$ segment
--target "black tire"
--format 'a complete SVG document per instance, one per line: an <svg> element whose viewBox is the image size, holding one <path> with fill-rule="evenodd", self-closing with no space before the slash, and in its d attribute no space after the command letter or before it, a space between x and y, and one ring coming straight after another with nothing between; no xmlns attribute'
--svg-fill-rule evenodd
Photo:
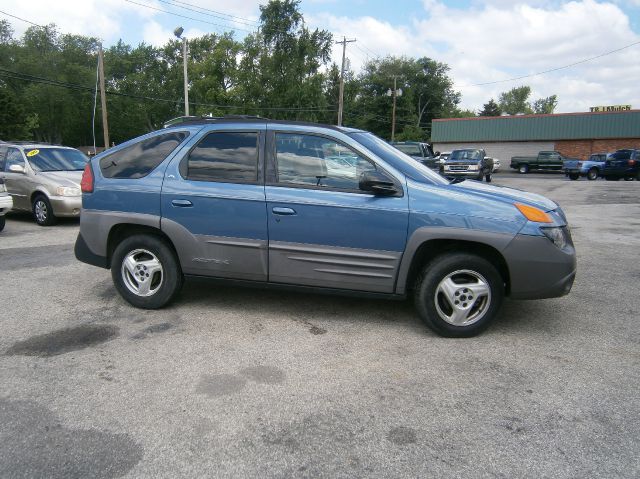
<svg viewBox="0 0 640 479"><path fill-rule="evenodd" d="M485 176L485 180L488 184L489 183L492 181L492 174L486 174Z"/></svg>
<svg viewBox="0 0 640 479"><path fill-rule="evenodd" d="M54 213L49 199L44 194L39 194L34 199L32 205L32 212L36 223L40 226L51 226L57 223L57 219Z"/></svg>
<svg viewBox="0 0 640 479"><path fill-rule="evenodd" d="M3 230L5 226L5 216L0 216L0 232L3 231Z"/></svg>
<svg viewBox="0 0 640 479"><path fill-rule="evenodd" d="M112 256L111 265L112 279L117 290L124 299L135 307L146 309L158 309L166 305L172 300L182 287L183 279L181 268L172 248L161 238L156 236L142 234L128 237L118 244ZM126 258L137 252L141 261L150 260L159 262L161 269L159 278L157 273L147 274L144 280L144 272L140 271L142 280L133 274L124 271L125 267L123 263ZM146 281L149 281L150 288L153 288L154 282L157 289L147 296L136 294L130 287L140 286Z"/></svg>
<svg viewBox="0 0 640 479"><path fill-rule="evenodd" d="M519 165L518 170L520 174L527 174L529 171L529 166L526 164L521 164L523 165Z"/></svg>
<svg viewBox="0 0 640 479"><path fill-rule="evenodd" d="M447 253L437 257L424 267L415 285L414 292L414 301L417 312L426 325L440 335L448 337L470 337L478 334L487 328L498 312L504 296L504 282L499 272L490 262L479 256L467 253ZM456 325L444 319L441 313L447 305L453 310L451 302L443 305L439 285L449 276L460 271L464 272L451 278L464 277L467 272L480 276L485 282L490 293L485 301L483 309L475 312L480 316L472 319L468 324ZM474 304L468 308L470 315L476 306L480 307L483 300L480 296L472 298ZM470 304L469 300L463 295L464 285L460 285L461 290L455 292L457 298L462 298ZM465 309L468 303L464 303Z"/></svg>
<svg viewBox="0 0 640 479"><path fill-rule="evenodd" d="M605 175L604 177L606 181L619 181L620 178L616 176Z"/></svg>
<svg viewBox="0 0 640 479"><path fill-rule="evenodd" d="M591 168L587 173L586 177L587 177L588 180L592 181L597 179L599 175L598 169L596 168Z"/></svg>
<svg viewBox="0 0 640 479"><path fill-rule="evenodd" d="M573 181L578 180L580 175L577 173L569 173L569 179Z"/></svg>
<svg viewBox="0 0 640 479"><path fill-rule="evenodd" d="M624 177L624 180L627 181L632 181L636 178L632 175L628 175Z"/></svg>

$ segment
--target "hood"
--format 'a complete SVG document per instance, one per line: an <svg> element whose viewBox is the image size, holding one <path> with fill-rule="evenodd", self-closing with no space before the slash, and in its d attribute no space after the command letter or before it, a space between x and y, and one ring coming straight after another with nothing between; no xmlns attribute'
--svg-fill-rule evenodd
<svg viewBox="0 0 640 479"><path fill-rule="evenodd" d="M52 183L57 184L54 186L59 186L78 187L79 189L83 171L47 171L45 172L38 172L37 177L43 178Z"/></svg>
<svg viewBox="0 0 640 479"><path fill-rule="evenodd" d="M537 207L547 212L557 209L558 205L553 201L541 195L520 190L514 188L495 186L475 181L464 181L450 186L452 187L480 197L499 200L511 203L518 202Z"/></svg>

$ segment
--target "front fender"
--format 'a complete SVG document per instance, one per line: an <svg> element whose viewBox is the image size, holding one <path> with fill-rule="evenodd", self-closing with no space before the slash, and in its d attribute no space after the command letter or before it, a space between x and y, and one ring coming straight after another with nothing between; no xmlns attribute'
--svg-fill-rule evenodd
<svg viewBox="0 0 640 479"><path fill-rule="evenodd" d="M423 227L416 229L408 240L406 248L402 258L398 274L398 278L395 292L402 295L406 294L408 277L413 261L420 246L429 241L434 240L445 240L470 242L488 246L493 248L500 253L506 248L516 235L509 233L499 233L470 229L433 226L435 227Z"/></svg>

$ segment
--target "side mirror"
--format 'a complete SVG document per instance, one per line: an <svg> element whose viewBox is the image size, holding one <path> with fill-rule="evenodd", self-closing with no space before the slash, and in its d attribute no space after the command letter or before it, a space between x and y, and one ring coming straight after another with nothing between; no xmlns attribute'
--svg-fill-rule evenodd
<svg viewBox="0 0 640 479"><path fill-rule="evenodd" d="M378 171L368 171L363 173L360 179L359 184L359 190L371 192L376 195L385 196L390 196L395 195L398 191L393 180L386 175Z"/></svg>
<svg viewBox="0 0 640 479"><path fill-rule="evenodd" d="M9 170L10 172L19 173L25 173L25 169L24 166L17 164L13 164L9 166Z"/></svg>

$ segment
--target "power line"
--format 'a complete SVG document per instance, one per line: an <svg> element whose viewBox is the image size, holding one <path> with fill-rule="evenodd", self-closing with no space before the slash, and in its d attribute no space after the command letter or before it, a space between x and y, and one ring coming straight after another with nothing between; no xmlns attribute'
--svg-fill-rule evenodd
<svg viewBox="0 0 640 479"><path fill-rule="evenodd" d="M175 4L181 4L201 9L202 10L225 16L225 17L229 17L233 19L243 20L258 25L258 22L252 20L247 18L233 15L229 14L219 11L204 7L199 6L194 4L179 0L170 0Z"/></svg>
<svg viewBox="0 0 640 479"><path fill-rule="evenodd" d="M554 68L535 73L507 79L480 83L468 85L453 85L458 88L465 87L484 86L489 85L509 82L523 79L541 75L565 69L581 64L601 58L608 55L616 53L634 46L640 44L640 40L617 49L613 50L588 58L569 64Z"/></svg>
<svg viewBox="0 0 640 479"><path fill-rule="evenodd" d="M237 27L235 28L229 25L223 25L205 20L192 17L173 12L155 7L145 4L136 2L132 0L125 0L125 2L168 14L187 19L204 23L226 29L231 29L244 31L249 33L253 33L253 31Z"/></svg>
<svg viewBox="0 0 640 479"><path fill-rule="evenodd" d="M0 13L1 13L7 16L30 24L41 28L46 29L47 27L37 24L31 21L8 13L1 10L0 9Z"/></svg>
<svg viewBox="0 0 640 479"><path fill-rule="evenodd" d="M218 14L220 12L212 13L207 13L208 9L194 5L183 2L174 1L168 0L158 0L159 2L194 12L202 15L206 15L211 17L218 18L225 21L231 21L256 28L259 26L242 21L227 18L222 16ZM179 5L183 3L188 6Z"/></svg>

